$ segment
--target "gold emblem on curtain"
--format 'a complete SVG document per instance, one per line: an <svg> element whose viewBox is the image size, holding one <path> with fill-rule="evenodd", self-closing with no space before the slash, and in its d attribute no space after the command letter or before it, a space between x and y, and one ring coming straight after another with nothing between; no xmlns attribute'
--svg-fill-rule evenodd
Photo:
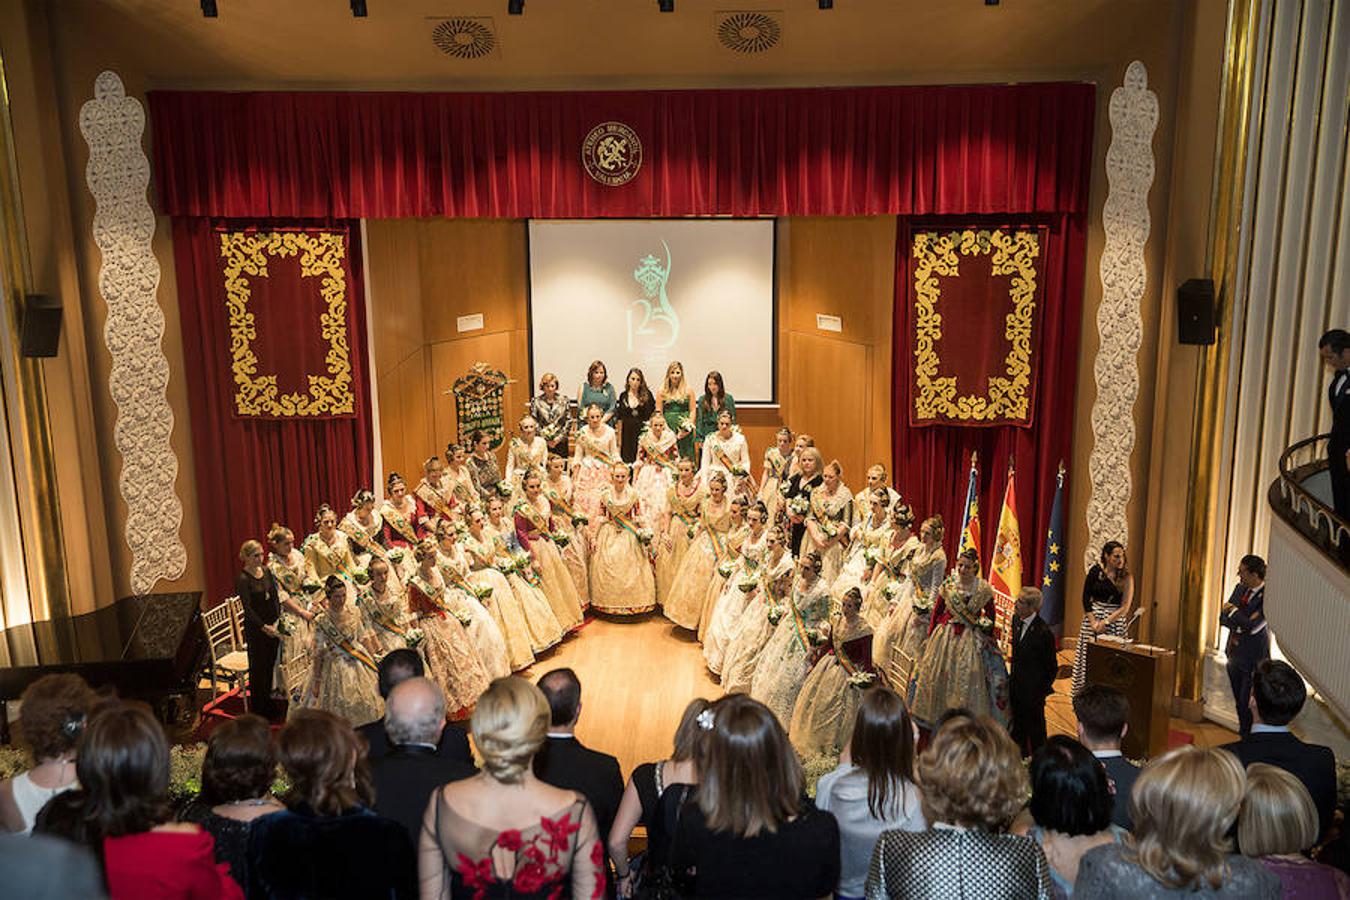
<svg viewBox="0 0 1350 900"><path fill-rule="evenodd" d="M587 174L598 183L612 187L620 186L632 180L639 172L643 158L642 144L636 132L626 124L614 120L600 124L591 129L583 141L582 152L582 161Z"/></svg>
<svg viewBox="0 0 1350 900"><path fill-rule="evenodd" d="M229 231L220 233L222 271L229 327L231 364L236 390L234 397L236 415L246 417L283 418L349 416L355 412L352 360L350 359L345 237L340 233L324 231L308 232L263 232ZM257 317L250 305L253 294L252 279L269 278L269 262L282 259L296 259L302 280L317 278L319 291L318 337L323 343L324 372L307 372L302 376L308 390L282 392L276 372L262 372L256 346L258 335ZM314 335L293 335L297 342L314 341Z"/></svg>

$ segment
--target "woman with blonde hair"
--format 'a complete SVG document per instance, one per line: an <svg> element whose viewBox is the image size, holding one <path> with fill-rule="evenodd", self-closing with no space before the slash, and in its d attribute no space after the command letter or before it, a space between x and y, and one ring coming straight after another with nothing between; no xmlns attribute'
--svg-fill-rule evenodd
<svg viewBox="0 0 1350 900"><path fill-rule="evenodd" d="M663 606L667 603L675 583L675 577L696 534L702 507L707 495L707 485L695 476L696 465L691 459L681 457L676 464L676 477L668 488L662 523L657 532L655 568L658 602Z"/></svg>
<svg viewBox="0 0 1350 900"><path fill-rule="evenodd" d="M822 469L822 483L810 492L808 511L804 519L805 536L801 546L801 551L812 550L822 558L821 577L827 585L832 585L841 570L853 522L853 498L842 477L842 465L836 460L832 460Z"/></svg>
<svg viewBox="0 0 1350 900"><path fill-rule="evenodd" d="M638 615L656 607L656 585L648 549L654 536L640 525L640 512L637 493L629 483L629 468L624 462L616 461L610 467L611 482L600 495L601 519L595 534L589 574L592 606L595 610L614 615Z"/></svg>
<svg viewBox="0 0 1350 900"><path fill-rule="evenodd" d="M594 540L602 510L601 496L610 483L611 465L621 461L615 431L603 421L603 414L600 406L593 404L585 410L586 426L577 432L571 469L573 480L573 508L588 520L583 529L589 540Z"/></svg>
<svg viewBox="0 0 1350 900"><path fill-rule="evenodd" d="M694 393L686 380L682 363L673 360L667 367L661 388L657 393L657 411L662 414L670 428L677 435L679 456L695 461Z"/></svg>
<svg viewBox="0 0 1350 900"><path fill-rule="evenodd" d="M250 539L243 543L239 552L241 570L236 579L235 590L242 609L244 638L246 642L249 667L248 696L248 710L267 718L274 716L272 696L275 681L276 667L282 637L277 628L281 612L280 599L276 577L264 562L264 551L261 542Z"/></svg>
<svg viewBox="0 0 1350 900"><path fill-rule="evenodd" d="M1317 842L1319 817L1312 798L1304 784L1290 772L1267 763L1253 763L1247 767L1247 789L1241 805L1238 822L1238 843L1244 856L1258 860L1281 880L1285 897L1350 897L1350 876L1330 866L1310 860L1304 854Z"/></svg>
<svg viewBox="0 0 1350 900"><path fill-rule="evenodd" d="M547 445L548 453L565 458L569 455L568 440L572 422L568 415L569 401L560 394L558 377L553 372L546 372L539 378L538 393L530 400L529 413L538 426L539 435Z"/></svg>
<svg viewBox="0 0 1350 900"><path fill-rule="evenodd" d="M592 807L583 795L551 786L536 778L531 763L546 740L550 716L549 705L539 688L516 676L495 680L478 700L472 719L473 738L483 761L482 771L474 777L446 785L433 793L424 816L419 849L420 896L425 900L447 900L463 896L529 898L560 897L593 898L604 894L605 856Z"/></svg>
<svg viewBox="0 0 1350 900"><path fill-rule="evenodd" d="M1017 749L1003 727L987 716L958 716L939 727L927 749L919 757L917 771L924 817L931 827L923 832L896 830L882 832L872 855L864 894L870 900L889 898L967 898L983 900L1048 900L1053 896L1047 860L1031 838L1006 833L1009 825L1025 803L1029 789L1027 772Z"/></svg>
<svg viewBox="0 0 1350 900"><path fill-rule="evenodd" d="M411 620L424 636L419 648L425 660L429 676L440 686L446 697L446 705L454 719L471 709L477 697L490 681L486 666L465 629L465 624L448 598L444 577L438 566L438 548L432 540L419 543L415 553L418 567L408 581L408 603Z"/></svg>
<svg viewBox="0 0 1350 900"><path fill-rule="evenodd" d="M768 512L768 521L771 523L777 520L778 508L782 498L780 492L788 477L789 471L795 460L795 451L793 434L789 428L783 427L776 432L775 445L766 449L763 456L762 474L758 493L758 497L765 505Z"/></svg>
<svg viewBox="0 0 1350 900"><path fill-rule="evenodd" d="M839 830L834 817L804 800L804 773L780 723L766 706L744 695L736 694L721 698L696 719L707 732L696 755L699 784L681 812L670 863L677 878L692 882L690 896L787 900L827 897L834 891L840 872Z"/></svg>
<svg viewBox="0 0 1350 900"><path fill-rule="evenodd" d="M700 507L692 538L674 575L670 590L663 602L663 615L682 628L696 631L702 612L704 598L720 564L731 559L726 538L732 526L730 502L728 496L728 478L721 470L713 470L706 480L707 494Z"/></svg>
<svg viewBox="0 0 1350 900"><path fill-rule="evenodd" d="M803 539L807 531L806 521L810 511L810 505L813 492L823 484L823 470L825 466L821 453L813 446L800 446L802 440L810 440L809 436L799 435L799 447L795 460L797 469L788 479L784 488L779 490L784 501L781 508L785 515L790 531L790 548L795 557L803 551Z"/></svg>
<svg viewBox="0 0 1350 900"><path fill-rule="evenodd" d="M815 552L807 551L799 558L797 580L783 606L770 614L779 616L772 635L760 653L750 685L750 695L768 706L782 723L790 723L794 707L812 664L812 656L817 645L825 641L820 628L827 620L832 607L827 585L820 576L821 560Z"/></svg>
<svg viewBox="0 0 1350 900"><path fill-rule="evenodd" d="M1246 900L1273 900L1281 895L1280 880L1257 861L1235 854L1230 836L1240 810L1246 786L1246 776L1237 758L1226 750L1183 745L1153 760L1140 774L1130 792L1130 811L1135 830L1121 843L1091 849L1080 861L1074 895L1081 900L1150 897L1186 897L1202 892L1207 897L1242 898Z"/></svg>

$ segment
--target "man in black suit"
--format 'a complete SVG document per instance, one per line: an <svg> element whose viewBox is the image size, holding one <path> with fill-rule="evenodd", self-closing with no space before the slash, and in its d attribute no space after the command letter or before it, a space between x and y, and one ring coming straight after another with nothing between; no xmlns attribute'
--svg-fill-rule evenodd
<svg viewBox="0 0 1350 900"><path fill-rule="evenodd" d="M409 678L423 677L425 673L424 663L419 653L412 649L402 648L389 652L380 662L378 668L378 689L381 696L387 701L393 688ZM437 749L438 755L472 765L473 760L467 736L463 728L448 723L441 733ZM357 732L366 740L368 747L368 757L373 760L390 752L392 745L386 733L385 720L380 719L357 727Z"/></svg>
<svg viewBox="0 0 1350 900"><path fill-rule="evenodd" d="M1073 707L1077 722L1078 739L1102 764L1113 787L1114 799L1112 823L1120 827L1132 831L1132 822L1129 811L1129 798L1140 769L1122 755L1121 742L1128 729L1129 700L1117 689L1104 685L1090 685L1073 698Z"/></svg>
<svg viewBox="0 0 1350 900"><path fill-rule="evenodd" d="M371 772L376 792L375 811L402 824L416 845L428 801L437 788L447 783L473 776L477 772L473 765L439 755L440 738L446 726L444 694L435 683L423 677L414 677L402 681L393 688L386 700L384 727L392 748L387 754L371 760Z"/></svg>
<svg viewBox="0 0 1350 900"><path fill-rule="evenodd" d="M1267 763L1283 769L1296 776L1308 789L1319 815L1319 837L1325 834L1331 824L1336 800L1336 779L1334 755L1328 747L1304 743L1291 733L1288 725L1301 710L1306 698L1306 688L1302 678L1289 664L1278 660L1265 660L1257 666L1253 679L1251 699L1255 721L1248 737L1222 748L1235 754L1244 767L1256 762Z"/></svg>
<svg viewBox="0 0 1350 900"><path fill-rule="evenodd" d="M534 760L535 775L542 780L557 787L577 791L587 798L593 808L601 835L607 836L618 809L624 788L620 767L615 757L584 747L574 735L581 711L581 685L575 673L569 668L551 670L539 679L538 685L550 705L551 721L546 743Z"/></svg>
<svg viewBox="0 0 1350 900"><path fill-rule="evenodd" d="M1249 703L1253 675L1258 664L1269 658L1270 636L1263 610L1266 563L1260 556L1247 555L1240 560L1237 574L1238 584L1221 610L1220 624L1230 630L1226 646L1227 670L1238 714L1240 736L1245 737L1250 733L1253 721Z"/></svg>
<svg viewBox="0 0 1350 900"><path fill-rule="evenodd" d="M1334 373L1328 389L1328 399L1332 414L1332 424L1328 449L1328 457L1335 511L1341 518L1350 520L1350 333L1343 329L1334 329L1325 333L1319 341L1319 352L1324 362Z"/></svg>
<svg viewBox="0 0 1350 900"><path fill-rule="evenodd" d="M1050 628L1038 615L1042 602L1042 591L1033 587L1024 587L1014 602L1014 617L1010 624L1012 644L1012 666L1009 678L1009 697L1011 709L1011 735L1024 757L1032 754L1046 742L1045 700L1051 694L1058 667L1054 635Z"/></svg>

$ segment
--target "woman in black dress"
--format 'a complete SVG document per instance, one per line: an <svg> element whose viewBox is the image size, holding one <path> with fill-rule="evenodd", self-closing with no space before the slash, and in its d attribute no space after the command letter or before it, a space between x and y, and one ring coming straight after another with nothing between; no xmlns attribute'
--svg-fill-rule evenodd
<svg viewBox="0 0 1350 900"><path fill-rule="evenodd" d="M655 411L655 399L648 387L642 370L636 367L629 370L626 380L626 388L617 401L615 417L620 429L620 449L621 457L626 463L633 464L636 460L640 435L643 428Z"/></svg>
<svg viewBox="0 0 1350 900"><path fill-rule="evenodd" d="M1103 547L1099 562L1090 569L1085 579L1082 596L1084 614L1080 630L1073 671L1072 690L1074 695L1080 693L1086 683L1086 648L1098 635L1105 634L1124 636L1127 631L1133 600L1134 582L1128 570L1125 548L1119 541L1108 541Z"/></svg>
<svg viewBox="0 0 1350 900"><path fill-rule="evenodd" d="M798 471L790 476L781 489L784 501L780 506L790 528L791 549L794 556L799 556L805 529L806 512L802 509L801 504L809 505L812 491L823 484L823 459L820 453L813 445L801 451L798 456Z"/></svg>
<svg viewBox="0 0 1350 900"><path fill-rule="evenodd" d="M249 665L248 710L269 719L273 716L272 695L275 669L281 637L276 627L281 612L277 583L271 570L264 565L264 551L260 541L248 540L242 544L239 555L243 567L236 579L236 594L241 602L244 620L243 627Z"/></svg>

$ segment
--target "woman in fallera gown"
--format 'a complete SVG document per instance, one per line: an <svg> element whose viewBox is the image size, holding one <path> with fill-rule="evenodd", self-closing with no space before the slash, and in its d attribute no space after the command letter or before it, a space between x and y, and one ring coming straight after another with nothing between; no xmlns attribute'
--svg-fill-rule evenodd
<svg viewBox="0 0 1350 900"><path fill-rule="evenodd" d="M749 601L750 595L757 587L759 571L767 544L767 513L763 503L758 501L746 511L746 529L739 555L730 575L724 581L712 608L709 623L703 638L703 654L709 671L720 675L727 645Z"/></svg>
<svg viewBox="0 0 1350 900"><path fill-rule="evenodd" d="M760 655L775 631L779 612L769 612L785 605L795 579L794 561L787 547L787 531L775 525L767 530L764 559L758 570L758 586L751 594L744 610L727 638L721 674L722 687L725 693L749 692Z"/></svg>
<svg viewBox="0 0 1350 900"><path fill-rule="evenodd" d="M947 559L942 544L944 529L941 516L926 519L920 529L918 549L910 556L902 547L892 547L873 580L874 591L882 598L880 605L884 609L886 586L895 581L894 596L884 617L875 627L873 656L877 669L900 694L906 694L916 666L929 633L932 608L946 574Z"/></svg>
<svg viewBox="0 0 1350 900"><path fill-rule="evenodd" d="M561 641L563 631L544 589L544 582L534 554L520 542L516 529L515 515L506 513L501 497L494 497L488 503L485 531L493 537L502 570L512 591L525 613L526 624L530 634L537 635L542 644L535 652L539 652ZM570 578L561 578L562 585L570 584Z"/></svg>
<svg viewBox="0 0 1350 900"><path fill-rule="evenodd" d="M625 383L625 389L617 401L614 421L618 426L620 441L620 454L623 461L631 465L637 460L639 439L646 424L654 413L656 405L654 396L649 389L641 369L635 367L629 370Z"/></svg>
<svg viewBox="0 0 1350 900"><path fill-rule="evenodd" d="M750 502L744 496L735 496L730 498L730 522L726 537L726 555L718 564L705 592L697 629L697 638L701 644L705 639L717 601L726 585L727 581L739 562L742 547L749 533L745 515Z"/></svg>
<svg viewBox="0 0 1350 900"><path fill-rule="evenodd" d="M889 497L884 488L870 490L871 502L864 515L855 519L848 548L842 567L831 588L834 598L841 598L850 588L863 586L871 569L884 552L892 537L893 531L891 516L887 509ZM863 614L874 625L884 614L883 610L869 608L865 600ZM867 600L873 599L869 592Z"/></svg>
<svg viewBox="0 0 1350 900"><path fill-rule="evenodd" d="M420 501L408 493L406 482L398 472L391 472L386 480L386 499L380 509L383 526L383 543L388 549L388 557L402 578L406 578L416 566L412 551L425 534L423 522L428 520L425 508Z"/></svg>
<svg viewBox="0 0 1350 900"><path fill-rule="evenodd" d="M355 726L381 718L383 714L383 702L378 692L377 664L366 645L366 631L362 615L348 599L349 584L338 575L329 575L325 583L326 609L316 616L314 624L314 647L310 680L301 702L301 707L322 709L344 718Z"/></svg>
<svg viewBox="0 0 1350 900"><path fill-rule="evenodd" d="M494 537L485 527L485 514L476 507L467 512L468 532L458 536L452 527L444 526L439 535L437 564L448 590L456 588L486 610L493 619L502 637L507 667L513 672L533 664L534 656L522 607L505 578L494 566L500 562ZM480 648L479 655L486 663L490 677L501 677ZM473 627L469 625L470 638L474 640Z"/></svg>
<svg viewBox="0 0 1350 900"><path fill-rule="evenodd" d="M994 633L995 606L991 585L979 576L980 565L974 549L967 549L958 556L955 577L948 577L942 585L932 614L933 625L917 666L910 705L914 717L930 727L947 709L960 707L968 709L975 715L990 715L1006 727L1008 720L1007 673Z"/></svg>
<svg viewBox="0 0 1350 900"><path fill-rule="evenodd" d="M456 504L456 512L462 520L462 511L472 506L480 504L480 500L473 471L469 463L469 451L463 444L451 443L446 447L445 458L446 465L445 476L446 484Z"/></svg>
<svg viewBox="0 0 1350 900"><path fill-rule="evenodd" d="M327 504L322 504L316 513L315 519L316 531L307 536L302 546L306 567L305 581L312 585L326 585L329 576L338 575L348 586L348 606L354 606L356 594L354 577L358 568L345 535L336 528L337 518L335 511Z"/></svg>
<svg viewBox="0 0 1350 900"><path fill-rule="evenodd" d="M542 616L536 624L533 616L527 617L536 640L548 640L547 647L561 640L562 635L579 627L583 620L582 602L565 561L565 553L574 538L568 516L557 514L543 491L540 473L533 471L525 475L522 484L523 492L514 510L513 521L517 542L531 556L535 570L539 576L539 589L549 611L547 621ZM561 468L562 460L554 456L549 462ZM567 545L560 550L558 545L559 540ZM536 653L544 648L536 646Z"/></svg>
<svg viewBox="0 0 1350 900"><path fill-rule="evenodd" d="M488 498L498 494L503 478L496 454L491 448L492 435L484 431L476 430L471 433L470 444L472 451L468 459L468 464L480 502L485 503Z"/></svg>
<svg viewBox="0 0 1350 900"><path fill-rule="evenodd" d="M664 604L664 615L681 628L696 630L702 610L704 597L720 563L728 557L726 537L731 525L730 502L727 496L727 477L719 470L714 470L706 481L708 493L700 508L694 536L675 573L669 595Z"/></svg>
<svg viewBox="0 0 1350 900"><path fill-rule="evenodd" d="M452 485L446 474L445 464L439 456L432 456L425 460L423 466L424 475L414 492L416 498L422 503L424 519L422 523L423 530L433 534L436 519L454 523L460 516L460 503L455 497Z"/></svg>
<svg viewBox="0 0 1350 900"><path fill-rule="evenodd" d="M751 473L751 456L745 437L734 427L731 414L725 410L717 417L717 429L706 436L702 445L700 476L705 482L713 471L722 471L727 479L730 493L748 498L753 497L756 489Z"/></svg>
<svg viewBox="0 0 1350 900"><path fill-rule="evenodd" d="M551 524L555 532L566 536L566 545L559 548L562 559L574 586L583 612L590 604L590 591L588 567L590 544L585 527L586 517L572 505L573 487L570 477L565 473L565 459L550 455L542 487L542 493L549 503L551 514ZM565 631L573 630L566 622L572 617L560 605L560 598L566 598L566 593L549 593L551 603Z"/></svg>
<svg viewBox="0 0 1350 900"><path fill-rule="evenodd" d="M871 506L873 490L881 489L886 492L887 498L884 504L884 511L889 512L890 508L901 499L899 493L889 484L886 467L880 464L876 464L868 468L866 475L866 484L854 497L854 520L859 521L865 519Z"/></svg>
<svg viewBox="0 0 1350 900"><path fill-rule="evenodd" d="M842 468L837 460L826 465L822 473L822 484L811 492L809 511L804 523L806 528L801 550L815 551L822 559L821 579L831 585L841 568L852 520L853 497L842 479Z"/></svg>
<svg viewBox="0 0 1350 900"><path fill-rule="evenodd" d="M665 522L659 532L664 536L658 541L656 565L657 597L662 606L667 605L676 575L695 534L703 501L707 493L706 486L695 477L693 460L681 457L677 464L677 478L667 491Z"/></svg>
<svg viewBox="0 0 1350 900"><path fill-rule="evenodd" d="M811 550L801 555L798 566L798 579L772 635L759 657L751 684L750 696L768 706L780 722L790 722L796 700L811 667L813 649L823 640L819 626L827 620L831 604L828 588L819 574L823 563L819 556Z"/></svg>
<svg viewBox="0 0 1350 900"><path fill-rule="evenodd" d="M776 522L782 500L780 491L788 476L788 471L792 464L794 455L793 435L790 429L783 427L776 432L776 444L764 451L761 481L758 496L766 508L769 522Z"/></svg>
<svg viewBox="0 0 1350 900"><path fill-rule="evenodd" d="M386 558L387 551L383 543L383 521L376 509L376 499L372 491L361 488L351 499L351 509L342 519L338 527L346 536L354 558L358 567L367 568L373 558Z"/></svg>
<svg viewBox="0 0 1350 900"><path fill-rule="evenodd" d="M686 459L695 460L695 447L694 394L686 380L683 365L678 361L673 361L668 365L661 389L657 396L658 410L664 417L670 430L676 435L679 456Z"/></svg>
<svg viewBox="0 0 1350 900"><path fill-rule="evenodd" d="M394 588L389 565L385 560L375 558L368 567L369 583L358 591L358 604L363 616L367 637L366 645L377 659L392 651L409 645L406 602L402 590Z"/></svg>
<svg viewBox="0 0 1350 900"><path fill-rule="evenodd" d="M436 565L444 590L442 601L459 618L490 678L504 677L513 671L504 633L498 622L499 611L489 612L488 606L498 607L503 601L509 606L513 601L509 586L502 584L499 590L496 584L490 596L481 597L464 582L465 570L479 563L473 550L478 545L474 538L472 519L481 517L482 512L471 512L470 532L461 539L464 550L456 543L454 527L447 524L441 525L438 535ZM486 541L490 560L493 556L491 535L486 535ZM481 518L478 527L480 536L484 534Z"/></svg>
<svg viewBox="0 0 1350 900"><path fill-rule="evenodd" d="M307 581L307 564L303 553L294 547L294 535L291 529L274 523L268 531L269 552L267 564L276 580L282 615L277 626L282 635L278 658L278 672L273 687L285 691L284 679L281 675L281 665L310 653L313 637L313 622L316 612L322 608L322 588L319 584Z"/></svg>
<svg viewBox="0 0 1350 900"><path fill-rule="evenodd" d="M538 427L535 419L526 415L519 423L519 436L511 439L508 450L505 478L513 487L511 506L519 499L521 484L526 473L530 471L543 472L548 456L548 446L544 439L538 436Z"/></svg>
<svg viewBox="0 0 1350 900"><path fill-rule="evenodd" d="M622 461L611 465L611 482L601 498L602 520L597 532L591 560L590 578L593 608L601 612L622 615L632 615L650 611L656 604L654 576L649 553L653 535L640 525L637 492L629 485L629 469Z"/></svg>
<svg viewBox="0 0 1350 900"><path fill-rule="evenodd" d="M602 422L602 409L596 404L586 410L587 425L576 434L576 446L571 468L573 483L573 505L576 511L587 517L590 523L581 527L588 537L594 539L601 510L601 495L609 483L611 466L620 459L614 430Z"/></svg>
<svg viewBox="0 0 1350 900"><path fill-rule="evenodd" d="M553 372L543 373L539 380L539 392L530 401L529 411L537 426L539 435L545 442L549 453L565 458L569 456L569 436L574 420L569 414L569 401L560 395L558 378Z"/></svg>
<svg viewBox="0 0 1350 900"><path fill-rule="evenodd" d="M790 718L789 735L794 747L804 760L820 757L838 758L851 734L863 692L876 680L871 657L872 628L860 613L862 600L860 588L854 587L845 593L839 612L831 616L828 629L829 638L817 651L817 660L804 682Z"/></svg>
<svg viewBox="0 0 1350 900"><path fill-rule="evenodd" d="M661 532L668 508L668 489L678 473L678 446L674 433L667 427L664 417L658 413L650 417L647 430L640 437L638 447L638 465L634 485L638 493L645 526L655 532Z"/></svg>
<svg viewBox="0 0 1350 900"><path fill-rule="evenodd" d="M418 567L408 581L408 608L414 624L424 635L419 647L426 662L428 674L441 688L446 696L446 708L452 718L461 718L471 711L478 697L490 682L487 672L464 627L462 618L446 603L446 589L437 565L438 550L434 542L428 540L417 544L416 553Z"/></svg>

